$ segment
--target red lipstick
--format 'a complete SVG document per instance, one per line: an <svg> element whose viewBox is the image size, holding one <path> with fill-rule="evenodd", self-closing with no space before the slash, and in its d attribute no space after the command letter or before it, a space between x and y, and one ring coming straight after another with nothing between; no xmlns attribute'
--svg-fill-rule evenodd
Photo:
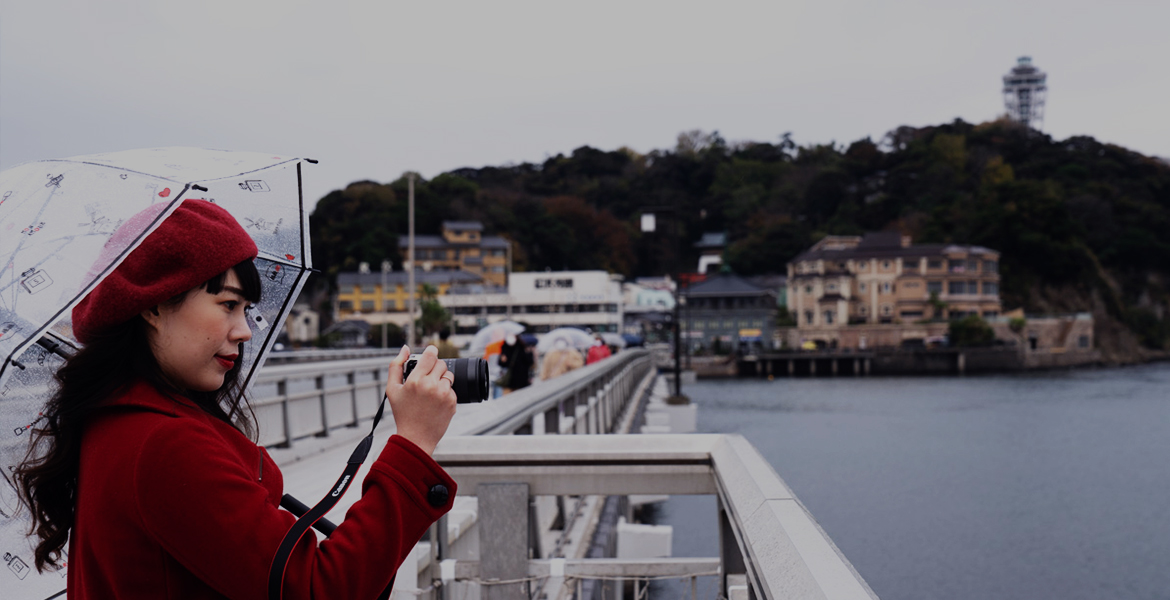
<svg viewBox="0 0 1170 600"><path fill-rule="evenodd" d="M235 361L238 357L238 354L234 354L226 356L222 355L216 355L215 357L218 362L222 366L226 369L230 369L235 365Z"/></svg>

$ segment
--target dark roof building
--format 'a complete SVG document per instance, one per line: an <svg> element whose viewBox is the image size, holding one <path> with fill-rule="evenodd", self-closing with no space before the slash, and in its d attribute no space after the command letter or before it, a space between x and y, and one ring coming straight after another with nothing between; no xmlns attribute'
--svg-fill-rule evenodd
<svg viewBox="0 0 1170 600"><path fill-rule="evenodd" d="M756 285L744 278L731 274L717 274L685 289L682 322L683 335L692 352L700 353L718 348L728 349L741 353L752 353L771 347L775 328L776 292Z"/></svg>

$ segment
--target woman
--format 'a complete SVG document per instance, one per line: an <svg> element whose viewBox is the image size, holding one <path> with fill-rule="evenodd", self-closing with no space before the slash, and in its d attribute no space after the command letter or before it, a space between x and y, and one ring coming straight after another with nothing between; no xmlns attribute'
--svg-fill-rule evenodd
<svg viewBox="0 0 1170 600"><path fill-rule="evenodd" d="M281 473L267 453L248 438L255 431L237 381L244 343L252 337L245 311L260 298L260 279L252 260L258 253L255 244L229 213L207 201L186 200L73 310L74 333L85 346L57 372L59 388L45 408L45 426L33 435L37 458L26 461L17 474L24 501L31 507L40 542L34 555L38 570L68 565L68 598L265 598L268 573L278 545L296 518L277 507L283 493ZM430 457L456 410L451 375L429 346L406 383L401 375L408 349L392 361L386 391L398 427L365 477L361 495L337 530L324 542L306 535L291 555L284 582L284 598L374 598L386 588L399 564L429 525L450 508L456 485ZM153 207L131 219L122 231L142 230L143 220L156 218L161 209Z"/></svg>

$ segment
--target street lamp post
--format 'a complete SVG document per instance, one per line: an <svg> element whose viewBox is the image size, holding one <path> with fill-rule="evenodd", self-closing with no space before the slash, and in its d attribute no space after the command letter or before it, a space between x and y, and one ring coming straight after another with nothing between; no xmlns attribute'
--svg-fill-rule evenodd
<svg viewBox="0 0 1170 600"><path fill-rule="evenodd" d="M415 328L414 324L416 289L415 276L415 218L414 185L415 175L412 171L408 176L408 257L409 263L408 286L408 319L406 327L406 342L408 347L414 348L415 344L414 338Z"/></svg>
<svg viewBox="0 0 1170 600"><path fill-rule="evenodd" d="M679 276L680 267L679 262L679 250L681 221L676 207L649 207L644 209L641 218L641 228L643 232L651 233L656 231L656 213L663 212L673 212L675 217L673 231L674 253L672 275L674 286L674 301L672 322L673 328L674 397L682 399L681 384L681 329L680 316L681 284Z"/></svg>

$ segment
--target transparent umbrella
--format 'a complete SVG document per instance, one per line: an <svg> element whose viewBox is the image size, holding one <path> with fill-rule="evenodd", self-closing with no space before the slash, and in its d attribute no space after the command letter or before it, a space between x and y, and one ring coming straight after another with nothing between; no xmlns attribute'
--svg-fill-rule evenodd
<svg viewBox="0 0 1170 600"><path fill-rule="evenodd" d="M255 333L242 354L241 378L247 386L271 347L310 269L308 223L301 192L301 159L266 154L183 148L155 148L25 163L0 173L0 473L0 555L13 578L5 578L5 597L50 598L64 589L65 571L38 575L32 567L33 540L26 537L30 525L28 510L19 511L11 469L25 457L30 430L37 426L42 406L52 390L54 373L63 361L59 355L79 346L72 334L71 309L187 198L214 202L229 211L255 240L260 252L255 264L262 275L262 300L250 313ZM139 230L112 235L135 214L157 205L157 219L145 221Z"/></svg>
<svg viewBox="0 0 1170 600"><path fill-rule="evenodd" d="M509 334L519 334L525 330L525 326L513 321L501 321L488 325L476 332L469 346L469 356L477 357L482 355L486 349L487 345L496 341L502 340Z"/></svg>
<svg viewBox="0 0 1170 600"><path fill-rule="evenodd" d="M582 350L586 349L592 345L594 340L592 335L580 329L568 327L564 327L551 330L542 336L541 335L535 351L542 353L552 349L558 339L563 339L569 347Z"/></svg>

